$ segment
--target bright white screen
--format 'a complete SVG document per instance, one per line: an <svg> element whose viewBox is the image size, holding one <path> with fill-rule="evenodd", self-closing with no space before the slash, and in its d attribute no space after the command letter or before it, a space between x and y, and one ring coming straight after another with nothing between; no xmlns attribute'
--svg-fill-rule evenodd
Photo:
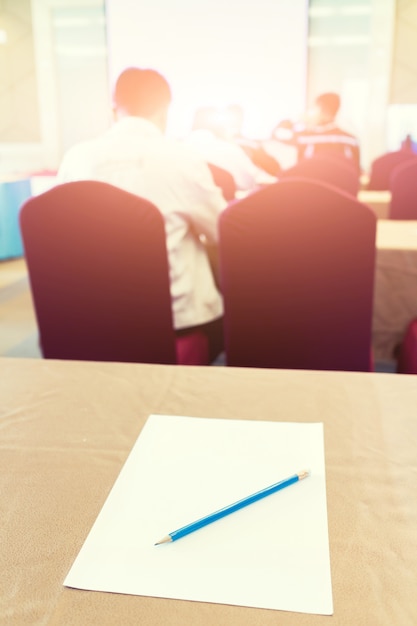
<svg viewBox="0 0 417 626"><path fill-rule="evenodd" d="M279 119L297 117L305 107L307 26L308 0L163 0L107 0L107 14L110 74L112 85L121 70L129 66L152 67L164 74L172 87L173 97L168 129L172 134L181 135L189 131L196 108L207 105L223 106L236 103L243 107L245 114L243 131L250 137L267 137Z"/></svg>

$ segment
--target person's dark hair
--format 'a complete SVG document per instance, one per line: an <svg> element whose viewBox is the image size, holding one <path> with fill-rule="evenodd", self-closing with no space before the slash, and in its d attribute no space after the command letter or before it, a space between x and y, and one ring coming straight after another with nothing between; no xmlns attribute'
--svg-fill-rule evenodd
<svg viewBox="0 0 417 626"><path fill-rule="evenodd" d="M338 112L340 107L340 96L336 93L331 92L327 92L320 95L316 98L316 104L324 115L329 118L334 118Z"/></svg>
<svg viewBox="0 0 417 626"><path fill-rule="evenodd" d="M165 78L155 70L151 69L143 69L135 67L131 67L124 70L119 76L116 82L113 96L113 100L115 107L124 109L130 115L142 117L147 117L155 113L159 108L170 105L171 99L171 90L169 85Z"/></svg>

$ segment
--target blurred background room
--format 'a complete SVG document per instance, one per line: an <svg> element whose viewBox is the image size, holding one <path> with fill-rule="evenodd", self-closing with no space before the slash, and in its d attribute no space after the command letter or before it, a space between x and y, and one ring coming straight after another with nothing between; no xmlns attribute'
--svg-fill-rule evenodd
<svg viewBox="0 0 417 626"><path fill-rule="evenodd" d="M273 129L282 120L303 121L319 93L330 91L340 94L341 104L337 123L355 136L360 143L362 187L366 187L373 161L387 152L398 151L406 144L413 152L417 136L417 3L400 0L252 0L211 1L125 0L0 0L0 179L2 187L0 213L0 290L1 314L0 353L7 355L39 355L35 322L16 217L23 199L50 188L64 153L74 144L102 133L112 122L111 89L118 74L127 66L154 67L167 77L173 92L167 134L182 141L191 133L194 115L202 107L240 112L232 134L259 167L259 148L268 160L263 172L266 180L278 170L293 166L297 158L294 147L273 140ZM20 187L12 192L3 186L17 181Z"/></svg>

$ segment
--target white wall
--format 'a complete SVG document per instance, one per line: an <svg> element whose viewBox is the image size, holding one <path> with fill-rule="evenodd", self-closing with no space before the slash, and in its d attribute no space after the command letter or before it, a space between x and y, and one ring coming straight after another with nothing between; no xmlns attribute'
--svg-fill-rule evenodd
<svg viewBox="0 0 417 626"><path fill-rule="evenodd" d="M201 105L226 105L232 103L240 104L245 109L245 131L255 137L268 136L274 125L281 119L302 111L305 103L307 14L308 4L305 0L181 0L107 0L108 42L111 82L127 66L153 67L165 75L172 87L173 95L169 129L173 134L180 135L189 130L194 110Z"/></svg>
<svg viewBox="0 0 417 626"><path fill-rule="evenodd" d="M21 99L20 106L32 112L36 109L38 117L39 136L36 140L27 133L28 139L11 143L0 143L0 177L6 178L24 174L33 170L57 168L65 149L77 141L100 132L109 124L110 116L107 56L104 13L104 0L32 0L26 10L32 23L33 37L33 51L36 71L37 97Z"/></svg>
<svg viewBox="0 0 417 626"><path fill-rule="evenodd" d="M31 0L38 101L25 103L39 110L40 140L0 144L0 176L11 172L57 167L64 151L73 143L102 131L110 122L110 87L120 70L128 65L153 66L165 74L172 85L174 98L170 121L170 132L180 135L188 131L195 108L203 104L240 103L246 110L245 132L258 138L266 135L279 119L301 115L306 103L307 0L111 0L107 0L104 14L105 0ZM395 148L399 136L409 130L415 134L415 106L389 105L390 75L397 0L310 0L310 12L316 10L320 41L309 45L310 58L308 92L311 97L323 89L332 89L342 92L342 122L360 136L364 166L388 148ZM364 35L357 44L364 47L365 57L355 61L346 31L348 21L356 10L363 15ZM333 26L340 24L340 37ZM416 51L417 43L412 39L412 50Z"/></svg>
<svg viewBox="0 0 417 626"><path fill-rule="evenodd" d="M314 0L310 0L310 19L308 79L308 95L311 102L321 91L335 91L341 94L342 105L338 120L342 127L358 136L361 144L361 158L362 166L367 169L373 159L387 150L387 131L389 124L387 113L390 86L393 34L395 23L395 0Z"/></svg>

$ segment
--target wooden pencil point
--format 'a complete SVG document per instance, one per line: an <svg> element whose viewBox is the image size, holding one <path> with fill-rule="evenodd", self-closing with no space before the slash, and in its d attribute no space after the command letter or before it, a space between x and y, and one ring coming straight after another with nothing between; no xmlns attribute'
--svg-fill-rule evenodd
<svg viewBox="0 0 417 626"><path fill-rule="evenodd" d="M168 535L162 539L155 543L154 545L159 545L165 543L171 542L172 540L172 538Z"/></svg>

